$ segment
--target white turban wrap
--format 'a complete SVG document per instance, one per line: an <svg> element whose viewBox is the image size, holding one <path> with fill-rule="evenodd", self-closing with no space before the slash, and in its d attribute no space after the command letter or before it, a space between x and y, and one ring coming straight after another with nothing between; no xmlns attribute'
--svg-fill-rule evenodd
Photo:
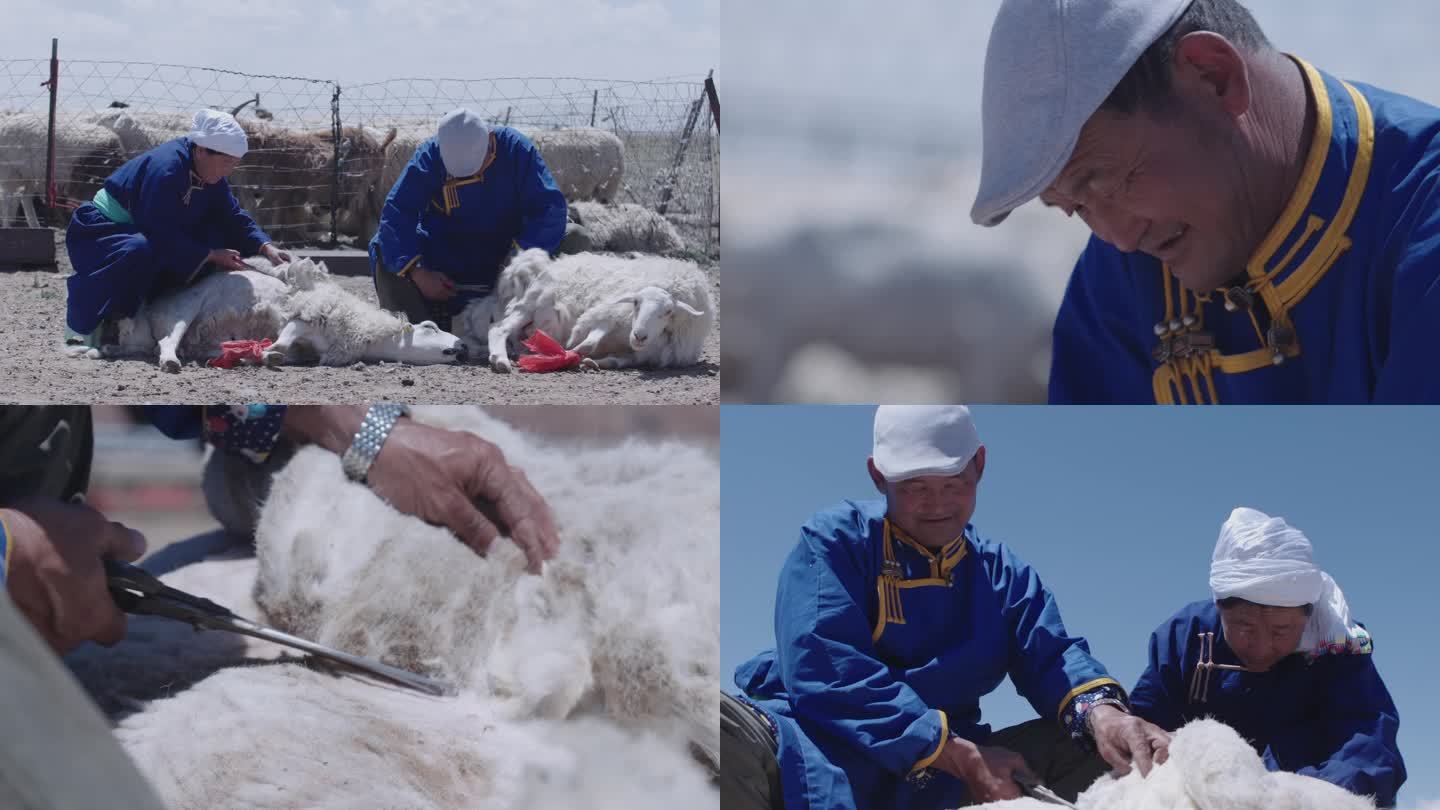
<svg viewBox="0 0 1440 810"><path fill-rule="evenodd" d="M980 441L967 407L957 405L935 406L921 405L882 405L877 409L874 420L874 447L872 455L876 468L887 481L895 482L926 475L951 476L963 471L980 446Z"/></svg>
<svg viewBox="0 0 1440 810"><path fill-rule="evenodd" d="M188 138L197 145L238 158L243 157L248 150L248 142L246 134L234 117L227 113L209 109L202 109L195 114Z"/></svg>
<svg viewBox="0 0 1440 810"><path fill-rule="evenodd" d="M436 139L442 161L448 174L454 177L468 177L478 172L484 164L489 145L489 128L477 114L469 110L461 108L448 113L440 119Z"/></svg>
<svg viewBox="0 0 1440 810"><path fill-rule="evenodd" d="M1281 607L1314 606L1298 649L1311 655L1337 651L1370 652L1370 637L1365 630L1352 622L1344 595L1334 580L1314 563L1311 543L1301 531L1287 524L1283 518L1273 518L1257 510L1239 506L1222 525L1212 558L1209 583L1215 600L1236 597L1256 604Z"/></svg>

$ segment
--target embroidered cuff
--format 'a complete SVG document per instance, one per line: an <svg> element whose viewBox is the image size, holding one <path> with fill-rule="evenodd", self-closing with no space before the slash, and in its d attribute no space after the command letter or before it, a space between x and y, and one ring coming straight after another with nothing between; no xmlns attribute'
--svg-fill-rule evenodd
<svg viewBox="0 0 1440 810"><path fill-rule="evenodd" d="M223 452L241 456L254 463L261 463L268 458L280 436L286 405L251 404L226 406L205 406L203 415L204 435L205 440Z"/></svg>
<svg viewBox="0 0 1440 810"><path fill-rule="evenodd" d="M1121 688L1113 683L1106 683L1075 697L1062 715L1062 723L1069 737L1083 750L1089 753L1096 753L1096 748L1088 727L1088 718L1090 711L1099 705L1109 704L1124 708L1128 713L1128 704Z"/></svg>

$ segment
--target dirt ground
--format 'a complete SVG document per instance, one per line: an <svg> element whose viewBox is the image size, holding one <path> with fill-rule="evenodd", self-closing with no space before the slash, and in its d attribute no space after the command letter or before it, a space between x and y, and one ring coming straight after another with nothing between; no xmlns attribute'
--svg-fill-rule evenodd
<svg viewBox="0 0 1440 810"><path fill-rule="evenodd" d="M244 367L227 370L188 365L177 375L161 372L155 359L130 358L99 360L71 359L61 352L67 278L71 271L60 231L56 233L59 270L0 272L0 335L5 339L0 354L0 402L161 403L213 403L237 401L300 403L355 402L382 400L430 403L492 404L513 403L581 404L714 404L720 395L719 264L707 266L717 318L699 365L681 369L495 374L484 364L416 367L394 363L340 368L292 366L278 368ZM376 300L371 280L363 277L336 277L341 286L372 301Z"/></svg>

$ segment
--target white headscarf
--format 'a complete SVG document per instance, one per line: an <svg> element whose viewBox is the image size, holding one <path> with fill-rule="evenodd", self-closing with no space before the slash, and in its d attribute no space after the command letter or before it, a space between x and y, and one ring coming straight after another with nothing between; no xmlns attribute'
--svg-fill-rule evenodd
<svg viewBox="0 0 1440 810"><path fill-rule="evenodd" d="M927 405L882 405L877 408L874 419L874 441L872 457L876 468L888 481L895 482L926 475L956 475L963 471L980 446L980 441L967 407L958 405L931 406Z"/></svg>
<svg viewBox="0 0 1440 810"><path fill-rule="evenodd" d="M483 165L488 152L489 142L489 128L477 114L467 109L461 108L448 113L440 119L436 136L441 158L448 174L454 177L468 177L478 172Z"/></svg>
<svg viewBox="0 0 1440 810"><path fill-rule="evenodd" d="M202 109L195 114L188 138L197 145L238 158L243 157L248 150L248 140L246 134L234 117L228 113L209 109Z"/></svg>
<svg viewBox="0 0 1440 810"><path fill-rule="evenodd" d="M1313 656L1328 652L1370 653L1371 644L1369 634L1353 622L1343 593L1333 579L1314 563L1311 543L1301 531L1287 524L1283 518L1273 518L1260 511L1238 506L1223 524L1212 556L1210 586L1215 600L1237 597L1256 604L1283 607L1314 606L1297 650Z"/></svg>

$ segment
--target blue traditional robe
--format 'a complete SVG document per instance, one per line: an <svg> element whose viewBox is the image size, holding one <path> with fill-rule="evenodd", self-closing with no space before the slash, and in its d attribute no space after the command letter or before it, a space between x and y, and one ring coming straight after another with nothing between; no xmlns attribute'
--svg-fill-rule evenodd
<svg viewBox="0 0 1440 810"><path fill-rule="evenodd" d="M934 554L888 523L884 501L844 502L813 517L801 530L800 540L781 571L775 614L776 646L737 668L735 684L775 722L779 734L779 761L787 808L939 808L956 806L967 797L964 783L938 770L923 787L905 777L931 765L949 733L984 744L990 727L981 723L979 702L1008 676L1040 715L1060 721L1077 696L1105 686L1120 687L1091 656L1084 638L1067 635L1054 598L1032 569L1001 544L981 538L973 528Z"/></svg>
<svg viewBox="0 0 1440 810"><path fill-rule="evenodd" d="M1310 658L1297 652L1264 673L1215 670L1209 674L1208 694L1203 702L1191 697L1192 681L1201 652L1197 634L1214 632L1213 662L1224 664L1241 663L1225 640L1217 606L1209 600L1186 605L1151 635L1148 666L1131 693L1132 712L1172 732L1192 719L1211 716L1235 728L1263 757L1269 770L1284 770L1323 779L1358 794L1375 795L1380 806L1392 806L1407 773L1396 743L1398 712L1368 652L1362 653L1329 653Z"/></svg>
<svg viewBox="0 0 1440 810"><path fill-rule="evenodd" d="M448 313L457 315L469 300L488 294L511 250L539 247L553 254L563 238L567 219L566 203L536 146L522 134L508 127L496 127L491 133L488 153L480 171L466 178L449 177L434 137L421 144L389 193L383 206L379 228L370 244L372 271L407 275L417 262L473 289L463 290L449 302Z"/></svg>
<svg viewBox="0 0 1440 810"><path fill-rule="evenodd" d="M1142 253L1127 254L1093 236L1073 272L1056 321L1049 396L1051 403L1440 403L1440 359L1433 330L1440 315L1440 108L1362 84L1343 82L1298 60L1317 106L1315 131L1299 184L1283 213L1244 269L1242 283L1200 295L1182 288L1163 263ZM1225 309L1227 293L1238 307Z"/></svg>
<svg viewBox="0 0 1440 810"><path fill-rule="evenodd" d="M104 318L132 317L141 303L194 280L213 248L230 248L248 257L272 240L240 206L225 179L207 186L194 171L193 143L184 136L158 146L126 162L105 181L104 191L131 221L114 221L91 201L76 209L66 233L66 247L75 274L68 278L67 325L77 333L90 334Z"/></svg>

